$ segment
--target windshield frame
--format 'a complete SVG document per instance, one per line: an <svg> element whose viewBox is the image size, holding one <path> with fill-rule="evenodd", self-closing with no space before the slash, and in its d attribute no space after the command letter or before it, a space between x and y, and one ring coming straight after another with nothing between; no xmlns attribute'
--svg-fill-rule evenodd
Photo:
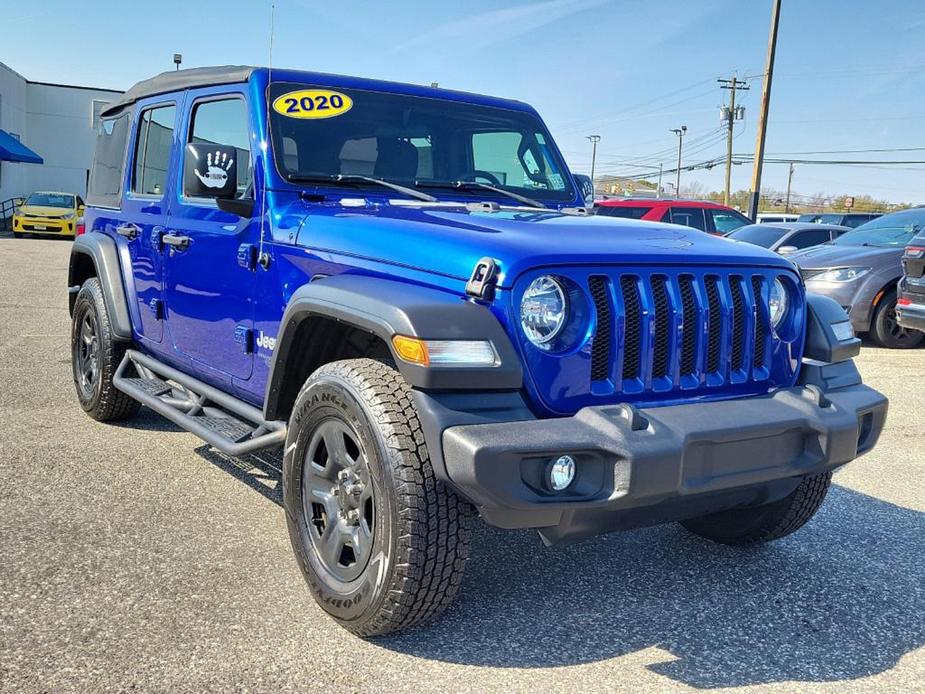
<svg viewBox="0 0 925 694"><path fill-rule="evenodd" d="M300 173L287 170L280 158L286 155L277 143L278 129L275 125L281 117L273 112L270 104L288 89L297 90L325 90L342 91L348 95L364 92L417 101L440 102L450 109L458 106L463 108L492 109L517 115L517 121L529 118L534 134L542 137L541 145L549 155L550 163L558 171L564 187L560 190L501 185L502 190L536 199L545 206L558 208L581 204L580 193L568 164L539 114L529 107L521 109L463 99L446 97L407 93L402 91L326 83L325 81L301 81L288 79L267 82L264 93L267 109L268 157L273 160L272 170L282 184L291 189L338 189L334 183L316 182L308 186L298 181ZM430 179L417 176L412 182L385 176L383 180L436 194L441 202L471 202L476 198L496 201L505 206L527 206L506 195L475 187L460 187L428 186ZM353 186L358 196L377 198L394 198L379 185L357 183ZM283 91L277 94L273 91L281 86Z"/></svg>

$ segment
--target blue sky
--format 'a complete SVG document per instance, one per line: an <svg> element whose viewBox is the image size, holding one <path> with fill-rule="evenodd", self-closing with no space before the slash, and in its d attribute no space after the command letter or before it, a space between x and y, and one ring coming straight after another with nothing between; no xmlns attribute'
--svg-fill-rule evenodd
<svg viewBox="0 0 925 694"><path fill-rule="evenodd" d="M642 3L625 0L501 0L372 2L359 0L276 0L276 27L273 64L443 86L522 99L538 108L575 171L587 172L591 160L587 134L601 134L597 171L620 174L644 171L633 164L673 167L675 139L668 128L688 125L686 165L723 154L718 109L724 97L715 78L757 76L763 71L771 0L678 0ZM920 133L925 121L925 53L922 49L925 6L905 1L784 0L767 146L769 154L925 146ZM43 0L40 4L13 0L4 12L4 63L33 80L122 88L172 66L172 53L182 52L185 67L225 63L267 64L270 0L161 0L156 4L101 0L78 7L68 0ZM796 166L793 189L803 194L869 194L895 201L925 202L925 166ZM747 117L737 128L735 153L753 153L761 83L753 78L751 91L739 95ZM841 158L925 160L925 151L817 156ZM715 190L722 186L722 168L683 174L682 183L696 180ZM766 165L763 184L785 188L787 166ZM745 164L733 168L733 188L748 188L752 168Z"/></svg>

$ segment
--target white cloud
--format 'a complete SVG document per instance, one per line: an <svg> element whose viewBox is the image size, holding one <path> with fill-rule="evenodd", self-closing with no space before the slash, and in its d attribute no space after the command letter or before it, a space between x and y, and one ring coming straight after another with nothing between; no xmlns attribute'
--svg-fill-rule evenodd
<svg viewBox="0 0 925 694"><path fill-rule="evenodd" d="M435 47L444 48L449 44L458 44L470 49L484 48L529 32L575 14L604 4L608 0L546 0L539 2L492 10L441 24L396 47L397 51L416 50Z"/></svg>

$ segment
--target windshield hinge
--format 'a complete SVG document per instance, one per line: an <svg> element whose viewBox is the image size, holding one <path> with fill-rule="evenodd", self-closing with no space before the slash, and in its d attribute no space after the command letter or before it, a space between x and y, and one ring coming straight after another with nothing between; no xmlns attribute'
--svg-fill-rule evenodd
<svg viewBox="0 0 925 694"><path fill-rule="evenodd" d="M564 207L559 210L560 213L571 216L579 216L584 217L589 216L593 216L594 214L593 208L585 207Z"/></svg>
<svg viewBox="0 0 925 694"><path fill-rule="evenodd" d="M471 212L477 212L492 213L501 211L501 206L497 202L491 201L483 201L479 202L470 202L466 203L466 209Z"/></svg>
<svg viewBox="0 0 925 694"><path fill-rule="evenodd" d="M495 260L489 257L483 257L476 264L466 285L466 291L467 295L489 302L494 300L498 271L498 266Z"/></svg>

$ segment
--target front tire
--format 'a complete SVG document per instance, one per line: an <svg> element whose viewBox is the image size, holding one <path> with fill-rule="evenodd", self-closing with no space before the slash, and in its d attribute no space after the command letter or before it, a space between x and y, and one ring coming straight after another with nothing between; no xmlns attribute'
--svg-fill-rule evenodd
<svg viewBox="0 0 925 694"><path fill-rule="evenodd" d="M825 498L831 481L831 471L805 477L792 493L780 500L756 507L723 511L680 522L686 529L700 536L722 544L735 545L747 545L767 542L781 538L798 530L815 515Z"/></svg>
<svg viewBox="0 0 925 694"><path fill-rule="evenodd" d="M316 370L300 390L290 420L284 458L284 503L291 542L301 570L320 607L351 632L365 638L406 629L442 612L452 601L459 588L469 550L472 508L435 477L407 383L392 366L366 358L332 362Z"/></svg>
<svg viewBox="0 0 925 694"><path fill-rule="evenodd" d="M72 371L80 405L88 415L99 421L119 421L135 416L141 404L115 388L113 384L113 378L129 344L114 338L99 279L94 277L85 281L76 298L73 312L71 337L72 355Z"/></svg>
<svg viewBox="0 0 925 694"><path fill-rule="evenodd" d="M897 294L894 290L884 295L878 305L872 321L870 335L874 342L883 347L894 349L909 349L917 347L925 337L925 333L905 328L898 324L896 313Z"/></svg>

